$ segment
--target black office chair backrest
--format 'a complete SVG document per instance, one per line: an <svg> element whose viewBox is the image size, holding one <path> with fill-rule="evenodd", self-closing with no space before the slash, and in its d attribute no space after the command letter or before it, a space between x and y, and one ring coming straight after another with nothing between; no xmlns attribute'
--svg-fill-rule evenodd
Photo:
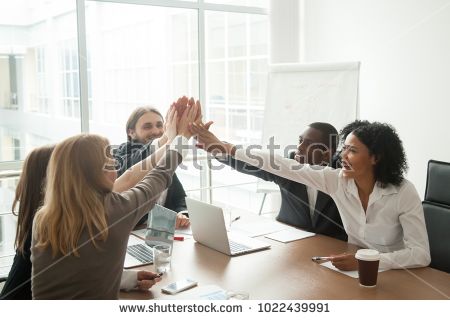
<svg viewBox="0 0 450 320"><path fill-rule="evenodd" d="M433 160L430 160L428 163L427 182L425 194L425 201L437 203L445 205L450 207L450 163Z"/></svg>
<svg viewBox="0 0 450 320"><path fill-rule="evenodd" d="M425 200L423 204L426 225L430 244L431 262L430 266L437 269L450 273L450 163L430 160L428 164L427 183L425 194Z"/></svg>

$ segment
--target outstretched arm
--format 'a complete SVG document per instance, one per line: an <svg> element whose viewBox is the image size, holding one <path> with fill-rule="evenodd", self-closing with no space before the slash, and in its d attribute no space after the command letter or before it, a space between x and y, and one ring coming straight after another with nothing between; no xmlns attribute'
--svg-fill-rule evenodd
<svg viewBox="0 0 450 320"><path fill-rule="evenodd" d="M336 170L329 167L303 165L294 160L285 158L281 156L272 154L266 151L256 147L255 148L239 149L236 145L221 141L209 130L210 123L206 124L198 123L192 123L192 130L197 137L199 147L216 156L224 155L230 155L239 160L283 178L298 182L315 188L325 193L332 194L337 191L340 170Z"/></svg>

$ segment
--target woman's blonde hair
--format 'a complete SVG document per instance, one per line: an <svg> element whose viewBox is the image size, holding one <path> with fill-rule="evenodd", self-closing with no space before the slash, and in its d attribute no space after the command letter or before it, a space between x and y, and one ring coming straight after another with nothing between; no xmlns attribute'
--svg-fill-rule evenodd
<svg viewBox="0 0 450 320"><path fill-rule="evenodd" d="M36 242L36 247L43 248L50 246L54 257L58 252L63 255L72 254L79 256L77 247L81 234L86 228L93 243L97 248L96 240L106 240L108 235L107 220L104 205L104 197L109 191L103 169L107 161L109 144L107 139L97 135L82 134L67 139L56 145L51 157L47 174L46 192L43 206L36 214L33 232Z"/></svg>

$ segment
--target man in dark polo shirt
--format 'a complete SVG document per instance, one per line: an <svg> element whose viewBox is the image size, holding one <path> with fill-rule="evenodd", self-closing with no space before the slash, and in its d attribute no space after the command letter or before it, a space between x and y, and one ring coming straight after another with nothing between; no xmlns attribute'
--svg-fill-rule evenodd
<svg viewBox="0 0 450 320"><path fill-rule="evenodd" d="M151 107L139 107L132 112L126 124L127 142L122 144L112 152L118 164L117 176L121 176L124 172L135 164L146 158L167 141L164 132L164 119L160 112L155 108ZM187 208L185 200L186 194L184 189L176 174L173 174L172 183L161 195L157 203L173 211L177 212L176 227L181 228L188 227L190 223L189 221ZM139 224L147 222L147 214L139 222Z"/></svg>

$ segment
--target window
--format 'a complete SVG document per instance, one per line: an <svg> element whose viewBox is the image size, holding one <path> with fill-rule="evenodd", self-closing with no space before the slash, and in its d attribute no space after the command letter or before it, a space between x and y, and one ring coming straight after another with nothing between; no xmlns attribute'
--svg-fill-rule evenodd
<svg viewBox="0 0 450 320"><path fill-rule="evenodd" d="M18 161L22 159L21 152L21 141L22 136L20 132L11 128L0 128L0 145L2 149L2 153L0 159L0 161Z"/></svg>
<svg viewBox="0 0 450 320"><path fill-rule="evenodd" d="M29 111L33 111L48 114L49 112L49 102L47 84L48 82L46 78L46 59L45 46L35 47L36 69L37 95L37 103L32 105L38 107Z"/></svg>
<svg viewBox="0 0 450 320"><path fill-rule="evenodd" d="M222 138L238 143L258 142L261 136L268 54L268 0L205 0L165 1L169 6L161 6L161 1L148 0L148 5L113 2L85 0L85 7L85 32L81 40L77 38L76 0L48 0L40 2L8 0L17 14L14 20L0 14L0 32L3 41L0 47L0 161L22 161L30 150L39 145L56 142L80 132L82 123L92 132L106 136L113 145L126 142L125 123L132 110L138 106L153 105L165 114L172 101L183 95L201 97L206 120L214 120L214 130ZM187 189L205 189L209 180L204 172L189 163L190 170L178 170L177 173ZM80 70L78 40L86 41L87 70ZM214 183L223 184L230 182L228 171L212 172ZM86 94L88 103L89 123L84 123L81 104ZM87 93L80 86L80 71L87 76ZM226 201L224 193L213 191L215 201ZM245 187L236 193L248 198L250 187ZM247 181L239 174L239 180ZM195 191L196 196L203 193ZM202 160L204 169L207 164Z"/></svg>
<svg viewBox="0 0 450 320"><path fill-rule="evenodd" d="M92 57L92 63L90 87L92 87L92 106L93 116L90 122L90 131L104 135L114 144L126 142L125 123L132 110L140 106L151 105L157 108L164 115L172 102L179 96L186 95L199 97L198 48L198 22L197 11L190 9L169 8L117 3L102 3L94 1L87 1L86 29L88 38L87 48Z"/></svg>
<svg viewBox="0 0 450 320"><path fill-rule="evenodd" d="M268 8L269 4L269 0L206 0L204 1L208 3L221 4L232 5L243 6L260 7L264 8Z"/></svg>
<svg viewBox="0 0 450 320"><path fill-rule="evenodd" d="M224 139L238 143L252 143L260 141L262 133L262 122L257 120L264 109L264 99L266 83L268 58L267 33L267 17L251 14L240 13L206 12L206 78L207 116L215 120L215 129L220 130ZM221 118L216 118L218 111L222 114Z"/></svg>
<svg viewBox="0 0 450 320"><path fill-rule="evenodd" d="M2 53L0 49L0 108L17 110L19 103L18 80L18 73L22 66L22 56L13 52L6 53Z"/></svg>
<svg viewBox="0 0 450 320"><path fill-rule="evenodd" d="M85 1L85 21L77 20L75 0L16 1L9 0L0 3L0 12L12 13L0 15L0 170L11 167L19 169L21 162L33 148L60 141L81 131L82 124L92 132L107 136L112 144L126 142L125 123L132 110L138 106L153 105L164 114L173 100L182 95L202 98L205 120L215 120L214 131L222 138L239 143L258 142L261 136L268 55L268 0L204 0L166 1L167 7L159 5L163 2L155 1L155 5L137 5L124 2ZM255 178L237 173L227 167L209 172L205 154L200 152L201 160L184 162L176 172L189 196L209 200L221 205L237 207L255 212L259 207L262 195L255 195ZM16 218L9 212L18 178L0 179L0 201L2 212L7 214L0 217L0 275L6 274L11 263L16 224ZM87 75L87 93L80 86L80 74ZM82 114L81 102L87 100L88 124ZM79 51L85 56L87 67L84 71L79 65ZM86 40L86 53L78 48L78 40ZM77 22L86 28L78 39ZM207 190L211 183L220 188ZM216 161L211 161L215 167L220 166Z"/></svg>
<svg viewBox="0 0 450 320"><path fill-rule="evenodd" d="M80 132L81 125L79 117L80 112L78 76L77 19L75 10L76 0L16 1L0 2L0 12L9 12L0 16L0 35L1 40L0 51L0 170L5 166L19 168L21 162L32 148L43 144L55 142Z"/></svg>
<svg viewBox="0 0 450 320"><path fill-rule="evenodd" d="M62 90L62 115L71 118L80 118L80 95L79 84L78 61L78 53L75 39L64 42L60 45L60 66Z"/></svg>

